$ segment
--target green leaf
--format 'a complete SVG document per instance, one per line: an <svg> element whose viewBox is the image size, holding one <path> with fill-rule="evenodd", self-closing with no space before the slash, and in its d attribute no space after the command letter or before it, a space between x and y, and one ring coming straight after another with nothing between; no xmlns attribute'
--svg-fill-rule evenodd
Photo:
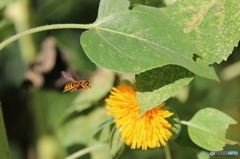
<svg viewBox="0 0 240 159"><path fill-rule="evenodd" d="M110 128L111 126L111 124L115 123L113 121L113 117L111 117L98 126L98 128L94 134L94 136L93 134L94 139L99 140L100 138L100 136L105 128Z"/></svg>
<svg viewBox="0 0 240 159"><path fill-rule="evenodd" d="M134 86L133 82L130 81L126 79L125 79L120 82L122 82L130 86L134 87Z"/></svg>
<svg viewBox="0 0 240 159"><path fill-rule="evenodd" d="M150 70L145 72L138 75L136 75L136 84L137 96L137 100L140 106L140 110L141 114L142 114L151 109L159 105L164 102L173 95L184 86L188 84L193 78L194 75L186 69L182 67L174 65L169 65L163 67Z"/></svg>
<svg viewBox="0 0 240 159"><path fill-rule="evenodd" d="M201 54L202 58L202 62L209 64L215 62L219 63L223 60L226 60L228 56L232 53L233 48L237 45L240 38L240 14L239 10L240 6L240 0L200 0L202 1L190 0L187 1L183 0L179 0L171 6L162 11L167 14L176 22L177 22L182 29L195 44Z"/></svg>
<svg viewBox="0 0 240 159"><path fill-rule="evenodd" d="M181 130L181 126L179 117L178 117L177 113L172 107L168 106L167 107L168 109L166 110L170 110L169 111L174 113L173 115L168 118L167 119L172 126L173 128L172 127L171 131L173 135L170 139L171 140L175 140L178 136Z"/></svg>
<svg viewBox="0 0 240 159"><path fill-rule="evenodd" d="M193 60L193 54L198 54L198 51L188 38L174 21L164 14L159 9L145 6L137 6L132 10L128 10L129 2L125 0L118 0L114 1L108 0L102 0L99 9L98 17L90 30L84 32L81 37L81 43L85 52L90 59L99 66L120 72L129 73L139 73L154 68L169 64L174 64L179 65L200 76L216 80L219 80L213 69L207 65L198 63Z"/></svg>
<svg viewBox="0 0 240 159"><path fill-rule="evenodd" d="M57 136L62 145L69 148L74 146L80 148L78 149L89 148L100 143L93 138L94 133L99 125L101 123L105 121L108 117L107 115L106 117L106 112L105 108L101 105L101 107L96 107L95 109L78 116L70 120L61 126L57 131ZM96 156L100 158L107 158L110 156L110 152L107 144L100 145L103 145L99 148L92 150L90 155L92 156ZM104 131L101 136L99 140L103 141L107 140L110 133L109 131Z"/></svg>
<svg viewBox="0 0 240 159"><path fill-rule="evenodd" d="M197 158L200 159L209 159L210 157L210 153L205 151L201 151L197 154Z"/></svg>
<svg viewBox="0 0 240 159"><path fill-rule="evenodd" d="M99 7L98 16L96 22L98 21L102 21L106 19L106 17L110 16L114 14L121 13L127 10L129 9L126 9L130 6L130 2L125 0L126 1L121 0L117 0L113 1L109 0L101 0Z"/></svg>
<svg viewBox="0 0 240 159"><path fill-rule="evenodd" d="M226 143L227 144L237 144L237 142L230 140L225 138L226 132L227 127L228 128L229 124L236 124L237 122L233 119L227 115L218 110L211 108L206 108L197 112L193 118L188 122L181 122L184 124L188 125L188 132L190 137L194 143L203 148L207 150L219 151L222 150Z"/></svg>
<svg viewBox="0 0 240 159"><path fill-rule="evenodd" d="M3 159L10 159L10 155L8 145L6 133L4 125L3 117L2 113L1 104L0 106L0 137L1 135L0 140L0 158Z"/></svg>
<svg viewBox="0 0 240 159"><path fill-rule="evenodd" d="M97 129L100 123L104 122L108 117L107 115L106 117L106 111L103 107L99 107L93 110L92 110L87 114L83 114L73 118L64 124L57 130L57 134L61 142L64 146L68 147L75 144L81 144L90 146L91 144L98 142L92 138ZM106 135L107 133L101 138L108 138ZM110 134L109 132L108 135Z"/></svg>
<svg viewBox="0 0 240 159"><path fill-rule="evenodd" d="M110 137L109 141L111 154L111 159L117 159L122 153L124 149L124 142L120 140L121 136L120 132L120 128L113 127Z"/></svg>

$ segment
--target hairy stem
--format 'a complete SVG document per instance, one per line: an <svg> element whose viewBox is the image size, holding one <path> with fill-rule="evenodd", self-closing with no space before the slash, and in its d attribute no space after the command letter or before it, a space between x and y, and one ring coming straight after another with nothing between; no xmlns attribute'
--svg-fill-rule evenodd
<svg viewBox="0 0 240 159"><path fill-rule="evenodd" d="M12 42L18 39L23 36L30 34L35 33L42 31L48 30L59 29L66 29L64 28L73 29L89 29L93 27L93 24L84 24L86 25L82 24L52 24L54 25L50 25L38 27L28 30L25 31L17 34L9 38L1 43L0 44L0 50L1 50L6 46Z"/></svg>

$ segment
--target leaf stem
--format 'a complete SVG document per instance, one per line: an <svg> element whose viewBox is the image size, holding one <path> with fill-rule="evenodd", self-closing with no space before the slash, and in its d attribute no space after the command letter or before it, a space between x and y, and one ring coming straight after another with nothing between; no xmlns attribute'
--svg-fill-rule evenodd
<svg viewBox="0 0 240 159"><path fill-rule="evenodd" d="M6 46L12 42L18 39L23 36L34 33L47 30L60 29L66 29L64 28L73 29L89 29L93 27L93 24L52 24L54 25L49 25L33 28L17 34L0 43L0 50L1 50Z"/></svg>
<svg viewBox="0 0 240 159"><path fill-rule="evenodd" d="M95 149L104 145L105 144L101 143L90 147L88 147L79 151L78 151L75 153L65 158L66 159L75 159L88 153Z"/></svg>
<svg viewBox="0 0 240 159"><path fill-rule="evenodd" d="M189 122L181 120L180 123L184 125L189 125Z"/></svg>
<svg viewBox="0 0 240 159"><path fill-rule="evenodd" d="M171 159L171 156L168 142L167 141L165 147L164 145L164 150L166 158L167 159Z"/></svg>

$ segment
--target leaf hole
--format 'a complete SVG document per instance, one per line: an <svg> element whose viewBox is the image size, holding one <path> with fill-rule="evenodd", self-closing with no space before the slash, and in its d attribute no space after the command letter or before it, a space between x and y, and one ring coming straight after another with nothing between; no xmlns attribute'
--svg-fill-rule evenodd
<svg viewBox="0 0 240 159"><path fill-rule="evenodd" d="M202 59L202 57L196 54L193 54L192 60L193 59L196 63L198 59Z"/></svg>

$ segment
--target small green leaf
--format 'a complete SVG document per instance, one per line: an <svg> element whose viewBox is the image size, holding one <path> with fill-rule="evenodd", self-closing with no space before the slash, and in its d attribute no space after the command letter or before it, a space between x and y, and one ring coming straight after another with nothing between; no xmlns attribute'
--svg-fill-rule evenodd
<svg viewBox="0 0 240 159"><path fill-rule="evenodd" d="M109 141L111 154L111 156L112 154L111 159L116 159L120 156L124 149L124 142L119 139L121 138L120 134L121 136L120 132L120 128L118 128L114 127L112 130Z"/></svg>
<svg viewBox="0 0 240 159"><path fill-rule="evenodd" d="M133 83L130 81L126 79L125 79L120 82L122 82L130 86L133 86L134 87Z"/></svg>
<svg viewBox="0 0 240 159"><path fill-rule="evenodd" d="M188 125L188 132L190 137L194 143L203 148L207 150L219 151L222 150L226 143L227 144L237 144L237 142L230 140L225 138L226 132L227 127L228 128L229 124L236 124L237 122L233 119L227 115L218 110L211 108L206 108L197 112L193 118L188 122L181 122L184 124Z"/></svg>
<svg viewBox="0 0 240 159"><path fill-rule="evenodd" d="M98 128L94 134L94 136L93 134L94 139L99 140L100 138L101 133L102 133L104 128L112 126L110 125L113 124L113 118L111 117L98 126Z"/></svg>
<svg viewBox="0 0 240 159"><path fill-rule="evenodd" d="M170 122L173 128L172 130L171 128L171 131L173 135L170 139L171 140L175 140L178 136L181 130L181 126L179 117L178 117L177 113L172 107L168 106L167 107L168 109L166 110L170 110L168 111L175 113L170 117L166 119Z"/></svg>
<svg viewBox="0 0 240 159"><path fill-rule="evenodd" d="M9 151L8 146L7 138L5 129L4 124L2 113L1 104L0 107L0 137L1 135L0 140L0 158L3 159L10 159L10 155Z"/></svg>
<svg viewBox="0 0 240 159"><path fill-rule="evenodd" d="M136 75L136 84L137 96L137 100L140 105L140 110L141 114L142 114L151 109L159 105L164 102L173 95L184 86L188 84L193 78L194 74L189 71L186 69L180 66L173 65L170 65L150 70L145 72L138 75Z"/></svg>
<svg viewBox="0 0 240 159"><path fill-rule="evenodd" d="M200 151L197 155L197 159L210 159L210 153L205 151Z"/></svg>
<svg viewBox="0 0 240 159"><path fill-rule="evenodd" d="M188 38L174 21L164 14L159 9L145 6L140 6L134 7L133 10L128 10L129 2L125 0L102 0L100 4L99 13L98 17L94 24L92 29L84 32L81 37L81 44L88 57L99 66L120 72L129 73L139 73L154 68L169 64L174 64L179 65L200 76L216 80L219 80L213 69L207 65L198 63L193 60L193 54L198 54L198 51Z"/></svg>
<svg viewBox="0 0 240 159"><path fill-rule="evenodd" d="M237 46L240 38L240 11L239 13L240 5L240 0L200 0L202 1L190 0L187 1L183 0L179 0L171 6L163 10L170 17L176 22L177 22L182 29L195 44L201 54L202 58L202 62L209 64L215 62L219 63L223 60L226 60L228 56L232 53L234 46Z"/></svg>

